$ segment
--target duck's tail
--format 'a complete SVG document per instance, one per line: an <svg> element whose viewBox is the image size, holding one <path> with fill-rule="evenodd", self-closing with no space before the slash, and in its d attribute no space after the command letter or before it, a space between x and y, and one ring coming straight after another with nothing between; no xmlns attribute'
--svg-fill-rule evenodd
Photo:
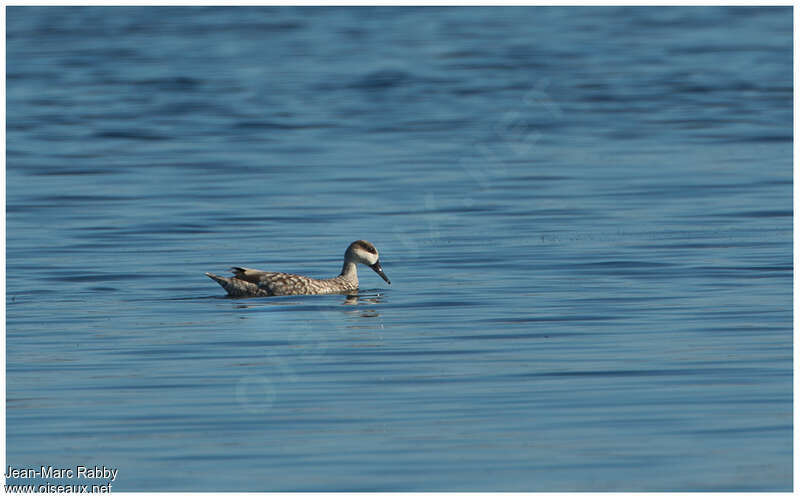
<svg viewBox="0 0 800 499"><path fill-rule="evenodd" d="M235 297L254 296L268 296L268 293L257 286L256 284L235 278L227 278L206 272L205 275L217 282L222 287L227 291L229 296Z"/></svg>

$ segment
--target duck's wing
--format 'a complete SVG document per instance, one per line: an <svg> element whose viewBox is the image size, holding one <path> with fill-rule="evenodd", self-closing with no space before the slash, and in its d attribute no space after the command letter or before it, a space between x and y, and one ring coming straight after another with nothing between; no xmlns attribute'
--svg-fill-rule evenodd
<svg viewBox="0 0 800 499"><path fill-rule="evenodd" d="M236 279L240 279L258 285L261 279L275 273L262 271L243 267L232 267L231 271L235 276Z"/></svg>
<svg viewBox="0 0 800 499"><path fill-rule="evenodd" d="M269 272L241 267L233 267L234 279L245 281L258 287L262 293L270 295L281 295L310 294L315 292L317 288L317 280L293 274L278 272Z"/></svg>

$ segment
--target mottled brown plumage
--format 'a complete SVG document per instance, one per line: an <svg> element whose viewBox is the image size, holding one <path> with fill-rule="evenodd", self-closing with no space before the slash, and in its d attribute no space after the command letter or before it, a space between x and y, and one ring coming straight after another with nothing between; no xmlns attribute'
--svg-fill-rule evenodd
<svg viewBox="0 0 800 499"><path fill-rule="evenodd" d="M328 279L316 279L300 275L275 272L268 272L242 267L232 267L234 277L228 278L206 272L206 275L217 282L227 291L229 295L234 297L341 293L357 290L359 285L356 266L359 262L371 268L390 284L381 267L376 248L369 241L359 240L350 244L345 254L343 267L339 276Z"/></svg>

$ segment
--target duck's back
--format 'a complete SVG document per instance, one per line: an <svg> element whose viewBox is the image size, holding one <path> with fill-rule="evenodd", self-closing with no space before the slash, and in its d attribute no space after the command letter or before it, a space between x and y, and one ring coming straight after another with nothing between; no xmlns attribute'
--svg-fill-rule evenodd
<svg viewBox="0 0 800 499"><path fill-rule="evenodd" d="M300 275L277 272L268 272L241 267L234 267L232 270L236 279L255 284L265 295L293 295L314 294L335 293L353 290L358 288L358 282L352 283L340 277L329 279L316 279Z"/></svg>

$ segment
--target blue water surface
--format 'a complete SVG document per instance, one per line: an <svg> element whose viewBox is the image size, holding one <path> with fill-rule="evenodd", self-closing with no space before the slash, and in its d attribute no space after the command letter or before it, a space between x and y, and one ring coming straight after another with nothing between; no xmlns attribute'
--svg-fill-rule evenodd
<svg viewBox="0 0 800 499"><path fill-rule="evenodd" d="M788 491L792 489L792 7L371 8L7 7L6 460L11 467L99 465L119 469L113 491ZM327 277L338 274L346 245L359 238L375 243L392 286L363 266L358 295L232 299L204 274L237 265ZM19 479L7 483L76 482Z"/></svg>

